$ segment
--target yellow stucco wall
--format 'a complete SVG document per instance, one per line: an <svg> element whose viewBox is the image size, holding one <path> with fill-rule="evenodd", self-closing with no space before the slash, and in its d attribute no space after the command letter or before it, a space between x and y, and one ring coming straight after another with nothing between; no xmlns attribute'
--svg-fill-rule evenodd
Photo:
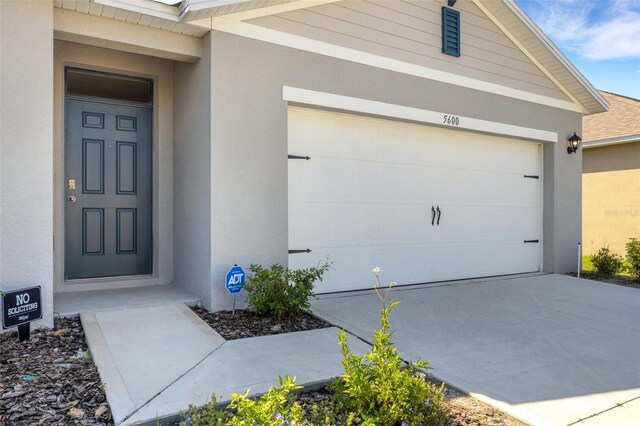
<svg viewBox="0 0 640 426"><path fill-rule="evenodd" d="M614 252L624 256L626 243L630 237L640 238L640 142L635 143L614 145L595 148L585 149L583 153L583 221L583 254L593 254L601 247L608 246Z"/></svg>

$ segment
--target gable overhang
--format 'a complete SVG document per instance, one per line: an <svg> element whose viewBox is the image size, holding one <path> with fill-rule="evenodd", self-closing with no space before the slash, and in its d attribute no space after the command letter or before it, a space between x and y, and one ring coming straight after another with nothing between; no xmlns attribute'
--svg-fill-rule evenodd
<svg viewBox="0 0 640 426"><path fill-rule="evenodd" d="M531 59L569 98L582 107L585 114L594 114L608 111L608 102L578 70L542 31L513 0L472 0L476 5Z"/></svg>

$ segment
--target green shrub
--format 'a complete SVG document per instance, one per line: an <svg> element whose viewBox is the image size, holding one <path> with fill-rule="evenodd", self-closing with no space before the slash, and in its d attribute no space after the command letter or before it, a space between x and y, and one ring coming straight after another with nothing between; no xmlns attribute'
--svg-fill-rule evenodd
<svg viewBox="0 0 640 426"><path fill-rule="evenodd" d="M386 299L390 290L394 283L392 282L384 294L380 290L380 267L374 270L378 284L375 288L382 303L380 329L374 332L373 345L371 351L361 356L353 353L348 346L346 332L340 331L339 336L345 374L332 384L336 399L345 406L348 411L358 416L357 424L371 426L418 425L439 425L445 422L448 415L442 403L444 396L443 385L439 388L424 379L428 366L428 360L422 360L405 364L398 354L391 340L389 317L391 311L399 303L393 300L386 307Z"/></svg>
<svg viewBox="0 0 640 426"><path fill-rule="evenodd" d="M253 264L249 268L253 275L248 278L245 288L248 293L247 300L251 308L261 315L290 320L294 319L304 312L308 311L310 307L310 299L313 293L313 286L316 281L321 281L324 274L332 266L328 261L315 267L305 269L293 270L286 268L276 263L269 269Z"/></svg>
<svg viewBox="0 0 640 426"><path fill-rule="evenodd" d="M295 396L291 392L302 387L295 385L295 379L285 375L285 379L278 378L280 384L269 388L268 392L257 399L248 399L249 389L242 395L236 394L232 394L232 401L229 405L230 409L235 410L236 414L226 423L230 426L251 426L255 425L264 426L276 426L301 424L303 416L303 411L301 407L295 400Z"/></svg>
<svg viewBox="0 0 640 426"><path fill-rule="evenodd" d="M591 259L597 273L605 277L610 277L615 275L624 270L623 258L619 255L612 253L608 247L604 247L599 250L597 254L592 255Z"/></svg>
<svg viewBox="0 0 640 426"><path fill-rule="evenodd" d="M626 257L628 264L628 269L631 274L632 275L637 278L640 278L640 240L631 237L629 241L626 245Z"/></svg>
<svg viewBox="0 0 640 426"><path fill-rule="evenodd" d="M180 412L181 416L185 419L185 423L189 425L200 426L222 426L226 425L231 416L230 412L218 409L218 404L214 394L210 400L200 408L190 405L186 413Z"/></svg>
<svg viewBox="0 0 640 426"><path fill-rule="evenodd" d="M285 375L285 379L278 377L279 385L270 387L267 393L256 399L248 399L249 389L243 395L232 393L232 400L228 406L228 410L233 410L235 414L228 411L218 409L218 405L214 395L201 409L191 405L186 413L181 413L186 425L201 426L274 426L302 424L303 411L300 405L295 401L295 397L291 392L301 387L295 384L295 379Z"/></svg>
<svg viewBox="0 0 640 426"><path fill-rule="evenodd" d="M323 426L351 426L356 425L357 414L348 412L347 411L342 403L333 398L328 398L318 402L313 402L308 404L303 407L305 411L305 421L302 425Z"/></svg>

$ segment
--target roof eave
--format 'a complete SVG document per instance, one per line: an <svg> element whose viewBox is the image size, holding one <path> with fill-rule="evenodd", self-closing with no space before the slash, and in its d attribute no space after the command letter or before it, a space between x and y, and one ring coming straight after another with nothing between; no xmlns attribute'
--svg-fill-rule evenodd
<svg viewBox="0 0 640 426"><path fill-rule="evenodd" d="M599 92L560 50L522 9L515 2L515 0L503 0L504 2L540 40L555 57L566 69L584 88L594 99L598 105L583 105L591 114L609 111L609 104L603 96Z"/></svg>
<svg viewBox="0 0 640 426"><path fill-rule="evenodd" d="M591 141L586 141L582 143L583 149L587 149L611 145L624 144L629 143L640 142L640 134L633 135L628 135L616 137L602 139Z"/></svg>

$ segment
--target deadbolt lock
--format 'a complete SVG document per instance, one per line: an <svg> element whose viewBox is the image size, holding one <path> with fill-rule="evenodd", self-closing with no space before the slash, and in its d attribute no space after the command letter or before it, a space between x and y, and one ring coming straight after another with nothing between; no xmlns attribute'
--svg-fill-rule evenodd
<svg viewBox="0 0 640 426"><path fill-rule="evenodd" d="M76 188L76 180L74 179L69 179L68 182L68 190L75 190Z"/></svg>

